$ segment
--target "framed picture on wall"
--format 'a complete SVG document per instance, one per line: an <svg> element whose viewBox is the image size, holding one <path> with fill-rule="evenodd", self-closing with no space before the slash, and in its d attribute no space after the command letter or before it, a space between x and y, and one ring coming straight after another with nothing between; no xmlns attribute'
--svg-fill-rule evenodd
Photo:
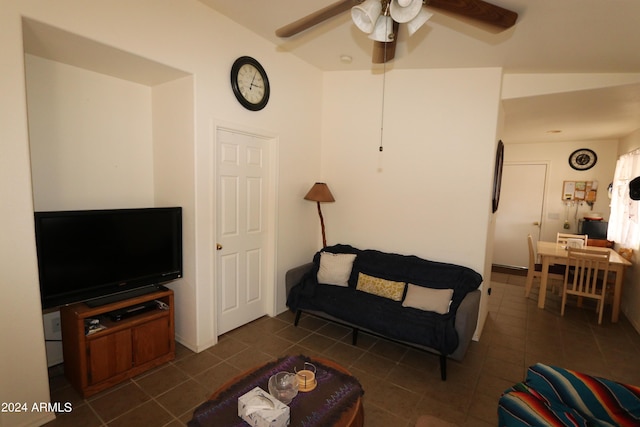
<svg viewBox="0 0 640 427"><path fill-rule="evenodd" d="M494 179L493 187L492 206L492 210L494 214L498 209L499 202L502 177L503 166L504 158L504 143L500 140L497 145L495 162Z"/></svg>

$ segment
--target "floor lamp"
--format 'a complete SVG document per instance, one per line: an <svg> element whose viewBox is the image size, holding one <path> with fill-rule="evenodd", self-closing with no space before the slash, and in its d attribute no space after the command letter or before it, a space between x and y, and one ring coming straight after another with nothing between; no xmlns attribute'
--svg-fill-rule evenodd
<svg viewBox="0 0 640 427"><path fill-rule="evenodd" d="M317 202L317 206L318 212L320 219L322 235L323 244L323 248L327 246L326 241L325 228L320 203L323 202L334 202L335 200L328 187L326 183L316 182L309 191L303 199Z"/></svg>

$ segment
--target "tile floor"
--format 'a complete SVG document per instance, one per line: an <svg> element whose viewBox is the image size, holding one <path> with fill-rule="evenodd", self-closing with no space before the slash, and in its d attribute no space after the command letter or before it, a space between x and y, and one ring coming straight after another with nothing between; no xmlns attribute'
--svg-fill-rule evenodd
<svg viewBox="0 0 640 427"><path fill-rule="evenodd" d="M183 426L191 417L193 410L225 381L256 365L286 354L302 354L333 359L349 369L360 381L365 389L364 406L366 427L412 427L420 414L431 414L462 426L497 426L497 401L504 389L523 379L527 366L538 361L640 385L640 365L636 362L640 349L640 336L624 317L615 325L608 318L598 327L595 311L569 306L564 318L559 316L559 298L549 292L545 310L536 308L537 290L528 298L524 298L524 276L494 273L487 321L480 342L473 342L463 363L449 361L447 382L439 380L438 357L362 334L357 347L352 346L348 329L311 317L303 317L298 328L292 326L293 316L287 312L275 318L262 318L224 335L216 346L197 354L179 345L176 360L85 400L71 388L61 373L61 367L52 367L50 384L53 402L72 402L73 411L59 416L46 426ZM611 313L605 310L605 318Z"/></svg>

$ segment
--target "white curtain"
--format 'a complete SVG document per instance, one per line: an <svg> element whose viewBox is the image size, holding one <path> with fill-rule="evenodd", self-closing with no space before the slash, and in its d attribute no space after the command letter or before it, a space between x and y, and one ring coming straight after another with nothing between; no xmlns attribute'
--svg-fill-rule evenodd
<svg viewBox="0 0 640 427"><path fill-rule="evenodd" d="M636 177L640 176L640 150L637 150L621 156L617 162L612 190L611 205L611 211L608 229L608 240L613 240L621 246L627 248L640 249L640 202L631 200L629 196L629 182Z"/></svg>

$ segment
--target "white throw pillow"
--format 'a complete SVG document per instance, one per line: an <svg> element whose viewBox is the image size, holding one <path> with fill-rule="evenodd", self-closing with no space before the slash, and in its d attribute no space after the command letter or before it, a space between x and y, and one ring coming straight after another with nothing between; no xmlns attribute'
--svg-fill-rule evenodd
<svg viewBox="0 0 640 427"><path fill-rule="evenodd" d="M408 284L406 296L402 304L405 307L411 307L426 311L432 311L441 314L448 314L454 291L451 289L437 289Z"/></svg>
<svg viewBox="0 0 640 427"><path fill-rule="evenodd" d="M320 264L317 276L318 283L323 284L327 284L347 287L353 264L357 254L337 254L326 252L321 252L320 257Z"/></svg>

